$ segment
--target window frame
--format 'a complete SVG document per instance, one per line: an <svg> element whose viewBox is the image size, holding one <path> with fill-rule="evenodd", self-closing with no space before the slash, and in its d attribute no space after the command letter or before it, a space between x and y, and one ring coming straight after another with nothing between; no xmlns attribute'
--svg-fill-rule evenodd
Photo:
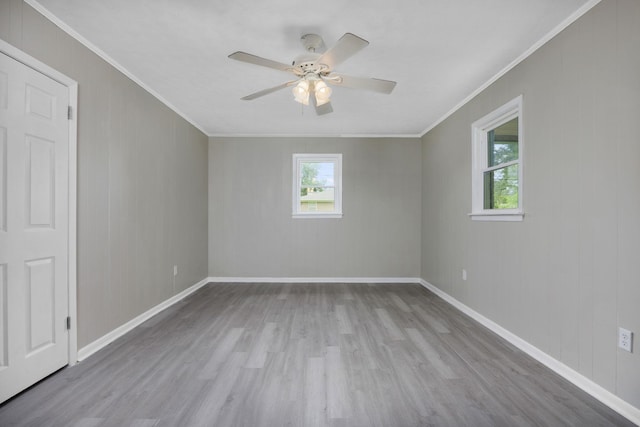
<svg viewBox="0 0 640 427"><path fill-rule="evenodd" d="M489 221L522 221L524 217L523 200L523 156L524 152L523 111L523 96L520 95L488 114L472 123L472 210L469 215L472 220ZM484 207L485 194L484 173L493 170L501 169L512 165L518 165L518 207L513 209L488 209ZM488 133L505 123L518 117L518 160L507 162L494 166L488 166Z"/></svg>
<svg viewBox="0 0 640 427"><path fill-rule="evenodd" d="M293 180L292 191L292 218L298 219L303 218L342 218L343 214L342 207L342 153L336 153L330 154L322 153L294 153L292 157L293 163L293 170L292 174ZM301 172L303 163L334 163L334 211L330 212L303 212L299 210L300 205L301 181L302 176Z"/></svg>

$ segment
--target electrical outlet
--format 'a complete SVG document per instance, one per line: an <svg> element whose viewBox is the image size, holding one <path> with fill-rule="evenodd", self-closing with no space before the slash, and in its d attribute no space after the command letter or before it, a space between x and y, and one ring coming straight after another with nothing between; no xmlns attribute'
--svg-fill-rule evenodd
<svg viewBox="0 0 640 427"><path fill-rule="evenodd" d="M462 280L465 281L467 280L467 273L466 269L462 269Z"/></svg>
<svg viewBox="0 0 640 427"><path fill-rule="evenodd" d="M176 265L174 265L173 270L173 275L176 276L178 275L178 266Z"/></svg>
<svg viewBox="0 0 640 427"><path fill-rule="evenodd" d="M618 345L620 348L629 352L632 352L633 340L633 332L620 327L618 335Z"/></svg>

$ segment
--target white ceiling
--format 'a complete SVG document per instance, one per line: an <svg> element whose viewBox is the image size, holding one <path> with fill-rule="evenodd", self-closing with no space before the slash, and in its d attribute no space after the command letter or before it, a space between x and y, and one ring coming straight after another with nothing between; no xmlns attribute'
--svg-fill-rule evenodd
<svg viewBox="0 0 640 427"><path fill-rule="evenodd" d="M208 135L223 136L250 135L354 135L419 136L511 65L594 5L598 0L326 0L314 2L295 0L26 0L31 4L148 90ZM317 117L312 107L303 107L294 101L289 88L252 101L241 101L242 96L291 80L287 73L227 59L229 54L238 50L286 63L305 51L299 38L306 33L319 33L330 47L347 31L369 40L370 45L337 67L336 71L350 75L394 80L398 83L391 96L335 86L332 97L333 113Z"/></svg>

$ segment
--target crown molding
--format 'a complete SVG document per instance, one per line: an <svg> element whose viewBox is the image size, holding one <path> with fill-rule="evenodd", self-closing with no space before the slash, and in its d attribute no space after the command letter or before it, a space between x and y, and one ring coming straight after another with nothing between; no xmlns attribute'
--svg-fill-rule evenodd
<svg viewBox="0 0 640 427"><path fill-rule="evenodd" d="M24 0L24 2L33 8L51 22L71 37L83 45L110 65L123 74L153 96L163 104L207 136L209 136L207 132L198 124L158 93L144 83L131 72L92 43L82 36L69 26L58 18L50 11L36 0Z"/></svg>
<svg viewBox="0 0 640 427"><path fill-rule="evenodd" d="M448 118L496 81L518 65L573 23L598 4L602 0L590 0L535 43L528 49L486 82L472 92L441 117L430 125L422 132L421 137L425 136L429 132Z"/></svg>

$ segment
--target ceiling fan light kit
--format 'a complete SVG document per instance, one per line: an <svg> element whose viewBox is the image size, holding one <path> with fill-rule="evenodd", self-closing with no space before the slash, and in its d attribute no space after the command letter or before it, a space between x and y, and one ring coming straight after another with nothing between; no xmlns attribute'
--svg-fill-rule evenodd
<svg viewBox="0 0 640 427"><path fill-rule="evenodd" d="M293 87L292 91L294 95L294 100L304 105L309 105L309 82L306 80L301 80L297 85Z"/></svg>
<svg viewBox="0 0 640 427"><path fill-rule="evenodd" d="M332 90L324 81L314 74L308 74L301 79L293 88L294 100L304 105L309 105L310 94L313 92L317 107L329 103Z"/></svg>
<svg viewBox="0 0 640 427"><path fill-rule="evenodd" d="M330 100L332 93L331 85L368 90L389 95L393 90L397 82L386 80L342 75L334 72L333 68L367 46L370 42L350 33L345 33L335 45L321 54L315 52L323 45L322 37L315 34L302 35L301 40L307 52L295 58L291 65L263 58L243 52L236 52L230 55L229 58L294 74L298 79L245 96L242 100L252 100L274 92L287 87L293 86L292 91L296 102L307 106L312 99L317 114L325 114L332 111Z"/></svg>
<svg viewBox="0 0 640 427"><path fill-rule="evenodd" d="M330 97L332 93L332 89L322 80L314 83L314 92L317 105L320 106L330 102Z"/></svg>

